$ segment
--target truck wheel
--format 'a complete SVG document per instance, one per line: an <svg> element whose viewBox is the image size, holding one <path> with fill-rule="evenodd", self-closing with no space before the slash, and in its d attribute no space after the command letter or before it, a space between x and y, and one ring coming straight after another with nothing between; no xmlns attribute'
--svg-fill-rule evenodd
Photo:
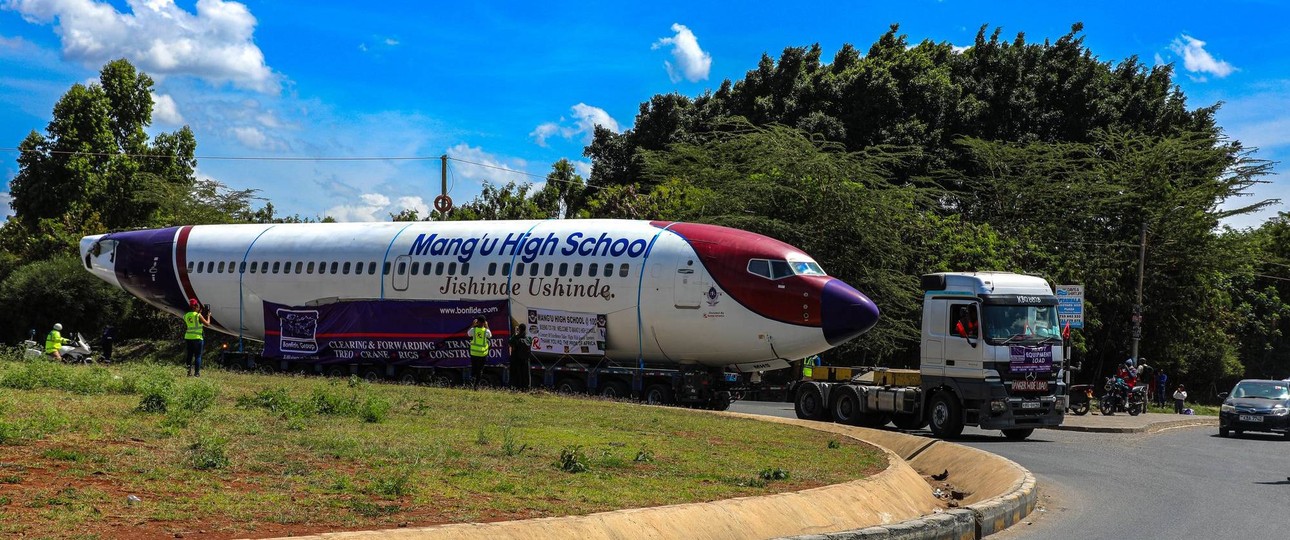
<svg viewBox="0 0 1290 540"><path fill-rule="evenodd" d="M860 425L862 414L858 392L852 386L841 386L834 391L838 394L834 397L832 410L834 418L836 422L850 425Z"/></svg>
<svg viewBox="0 0 1290 540"><path fill-rule="evenodd" d="M918 414L908 413L892 414L892 423L899 429L909 431L919 430L927 426L927 421Z"/></svg>
<svg viewBox="0 0 1290 540"><path fill-rule="evenodd" d="M1034 428L1019 428L1015 429L1005 429L1001 431L1007 439L1015 441L1021 441L1026 439L1034 432Z"/></svg>
<svg viewBox="0 0 1290 540"><path fill-rule="evenodd" d="M626 383L619 381L607 381L600 389L600 396L611 399L626 399L630 397L630 390Z"/></svg>
<svg viewBox="0 0 1290 540"><path fill-rule="evenodd" d="M563 394L582 394L585 390L585 384L580 380L572 378L563 378L557 382L554 389L556 393Z"/></svg>
<svg viewBox="0 0 1290 540"><path fill-rule="evenodd" d="M644 392L643 399L646 403L653 405L667 405L672 403L672 391L668 386L661 384L654 384L647 387Z"/></svg>
<svg viewBox="0 0 1290 540"><path fill-rule="evenodd" d="M420 379L418 371L408 368L410 369L405 369L401 372L398 380L401 384L410 385L415 385L419 383Z"/></svg>
<svg viewBox="0 0 1290 540"><path fill-rule="evenodd" d="M930 404L930 427L932 432L936 437L945 439L954 438L961 434L964 426L963 421L961 407L956 396L948 391L941 391L934 395Z"/></svg>
<svg viewBox="0 0 1290 540"><path fill-rule="evenodd" d="M827 412L827 408L820 385L812 383L800 385L795 402L795 410L796 414L799 419L817 420L826 420Z"/></svg>
<svg viewBox="0 0 1290 540"><path fill-rule="evenodd" d="M345 366L331 366L326 372L326 376L336 378L346 377L350 374L348 370Z"/></svg>
<svg viewBox="0 0 1290 540"><path fill-rule="evenodd" d="M715 393L713 397L709 403L712 409L718 411L723 411L728 409L734 401L732 394L727 391L720 391Z"/></svg>

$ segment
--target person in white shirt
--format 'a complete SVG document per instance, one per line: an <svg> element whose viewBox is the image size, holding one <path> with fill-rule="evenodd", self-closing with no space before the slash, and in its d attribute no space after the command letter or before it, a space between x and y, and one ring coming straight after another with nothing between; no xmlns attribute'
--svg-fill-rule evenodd
<svg viewBox="0 0 1290 540"><path fill-rule="evenodd" d="M1185 401L1187 398L1187 393L1184 386L1180 384L1177 388L1173 395L1175 412L1182 415Z"/></svg>

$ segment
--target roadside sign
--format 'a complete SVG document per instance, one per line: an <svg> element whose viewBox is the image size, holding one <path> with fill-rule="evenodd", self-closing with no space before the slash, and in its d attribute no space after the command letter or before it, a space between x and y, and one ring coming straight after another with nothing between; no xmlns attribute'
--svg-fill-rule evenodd
<svg viewBox="0 0 1290 540"><path fill-rule="evenodd" d="M1069 323L1071 328L1083 328L1083 303L1084 299L1082 285L1058 285L1055 290L1058 301L1057 311L1060 325L1064 327Z"/></svg>

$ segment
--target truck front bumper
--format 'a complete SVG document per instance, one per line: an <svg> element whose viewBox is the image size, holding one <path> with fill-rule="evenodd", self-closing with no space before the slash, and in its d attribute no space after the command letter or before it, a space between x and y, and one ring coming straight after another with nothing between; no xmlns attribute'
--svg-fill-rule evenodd
<svg viewBox="0 0 1290 540"><path fill-rule="evenodd" d="M1064 417L1064 404L1055 396L1039 396L1032 398L1012 397L994 400L987 406L988 413L980 416L979 427L983 429L1002 429L1055 426L1060 425Z"/></svg>

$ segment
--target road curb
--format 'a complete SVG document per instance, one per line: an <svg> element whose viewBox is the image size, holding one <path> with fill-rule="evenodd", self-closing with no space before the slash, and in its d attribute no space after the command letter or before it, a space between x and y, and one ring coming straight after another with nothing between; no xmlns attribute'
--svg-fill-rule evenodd
<svg viewBox="0 0 1290 540"><path fill-rule="evenodd" d="M1105 433L1154 433L1168 429L1201 426L1218 426L1218 418L1206 416L1188 419L1154 422L1144 426L1121 427L1103 426L1081 426L1064 424L1057 426L1047 426L1042 429L1082 432Z"/></svg>

